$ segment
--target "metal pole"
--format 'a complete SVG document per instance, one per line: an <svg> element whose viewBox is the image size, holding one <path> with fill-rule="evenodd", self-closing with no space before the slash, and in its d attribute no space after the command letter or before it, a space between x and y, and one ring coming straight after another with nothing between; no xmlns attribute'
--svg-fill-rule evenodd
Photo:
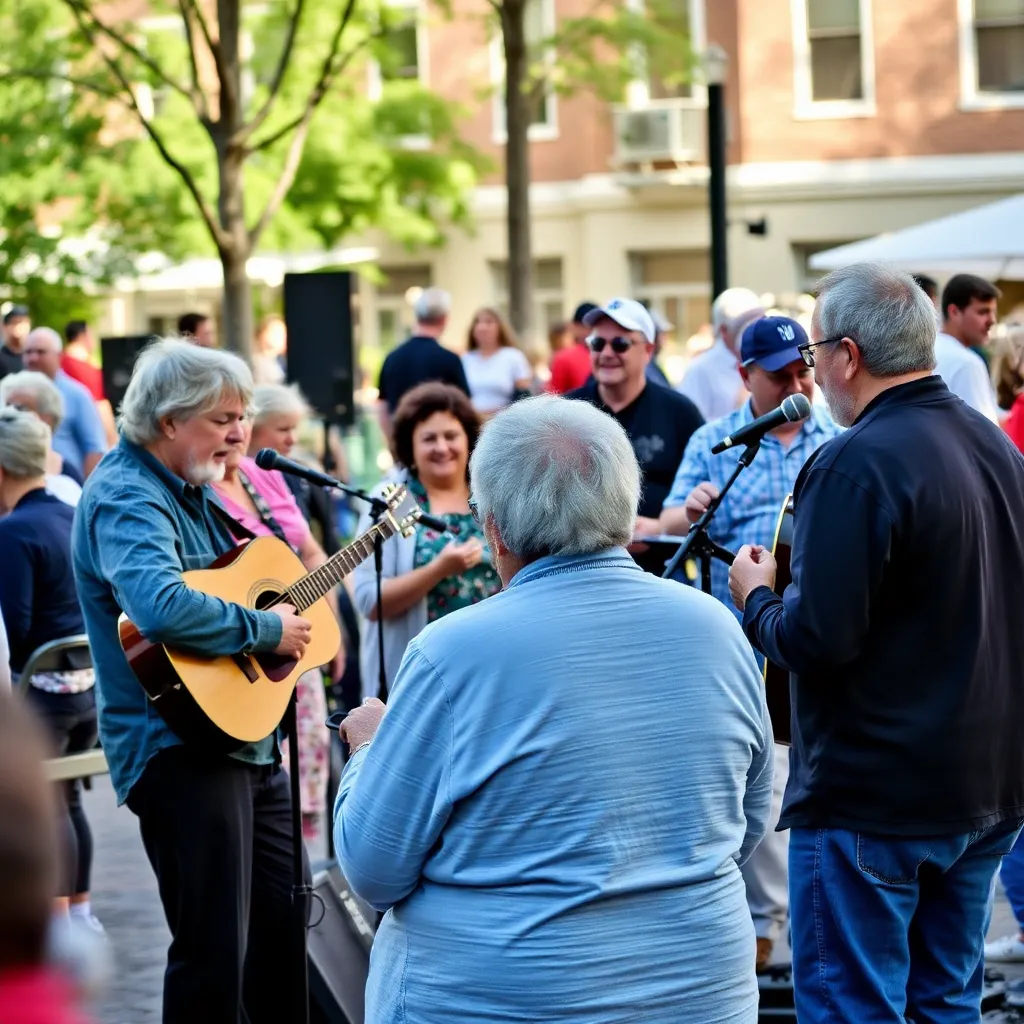
<svg viewBox="0 0 1024 1024"><path fill-rule="evenodd" d="M723 84L711 82L707 85L708 103L707 118L711 255L712 300L728 288L726 165L726 116Z"/></svg>

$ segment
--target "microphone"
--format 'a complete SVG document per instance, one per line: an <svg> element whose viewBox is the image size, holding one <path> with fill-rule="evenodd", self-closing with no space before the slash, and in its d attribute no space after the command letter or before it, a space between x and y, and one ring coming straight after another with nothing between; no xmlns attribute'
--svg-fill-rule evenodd
<svg viewBox="0 0 1024 1024"><path fill-rule="evenodd" d="M769 432L787 422L797 422L808 417L811 412L811 403L802 392L786 397L778 408L759 417L733 434L726 437L711 449L711 454L719 454L728 449L737 445L748 445L759 441Z"/></svg>
<svg viewBox="0 0 1024 1024"><path fill-rule="evenodd" d="M303 478L322 487L337 488L340 483L334 478L281 455L273 448L264 448L259 450L255 457L256 466L266 470L276 470ZM458 527L449 525L442 519L421 512L417 520L436 532L458 534Z"/></svg>

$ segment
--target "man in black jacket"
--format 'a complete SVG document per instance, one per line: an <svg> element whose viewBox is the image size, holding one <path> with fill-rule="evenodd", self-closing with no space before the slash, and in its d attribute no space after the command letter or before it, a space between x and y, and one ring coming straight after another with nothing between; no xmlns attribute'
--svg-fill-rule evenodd
<svg viewBox="0 0 1024 1024"><path fill-rule="evenodd" d="M924 1021L954 1024L979 1020L985 931L991 878L1024 822L1024 750L1019 733L1024 714L1024 639L1018 597L1024 577L1024 460L999 429L956 397L934 373L935 310L911 277L879 265L862 264L834 273L822 283L804 355L845 433L818 449L796 481L793 581L781 599L772 592L776 563L761 547L742 547L730 573L730 586L752 644L792 672L794 732L790 775L779 828L791 828L790 873L794 985L800 1022Z"/></svg>

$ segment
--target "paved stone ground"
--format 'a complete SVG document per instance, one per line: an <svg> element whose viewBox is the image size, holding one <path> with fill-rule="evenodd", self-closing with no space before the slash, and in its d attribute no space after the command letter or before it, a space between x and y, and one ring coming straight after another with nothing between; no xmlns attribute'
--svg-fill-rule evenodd
<svg viewBox="0 0 1024 1024"><path fill-rule="evenodd" d="M101 1003L93 1009L98 1024L160 1024L162 979L169 938L154 880L139 837L136 819L126 807L117 808L108 776L94 778L93 789L85 794L85 807L94 831L95 848L93 882L93 901L95 912L106 928L113 945L116 962L114 978ZM999 889L990 936L1009 934L1015 928L1008 904ZM1002 969L1009 978L1024 977L1024 965ZM320 843L310 853L314 861L324 856L325 851ZM778 950L776 959L786 959L785 948Z"/></svg>

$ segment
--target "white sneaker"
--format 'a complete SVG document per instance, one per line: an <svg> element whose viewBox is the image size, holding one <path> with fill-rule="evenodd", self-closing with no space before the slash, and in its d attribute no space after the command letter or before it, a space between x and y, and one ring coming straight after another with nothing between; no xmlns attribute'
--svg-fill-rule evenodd
<svg viewBox="0 0 1024 1024"><path fill-rule="evenodd" d="M1024 962L1024 945L1020 933L1016 933L985 944L984 951L985 960L990 962L1003 963Z"/></svg>

